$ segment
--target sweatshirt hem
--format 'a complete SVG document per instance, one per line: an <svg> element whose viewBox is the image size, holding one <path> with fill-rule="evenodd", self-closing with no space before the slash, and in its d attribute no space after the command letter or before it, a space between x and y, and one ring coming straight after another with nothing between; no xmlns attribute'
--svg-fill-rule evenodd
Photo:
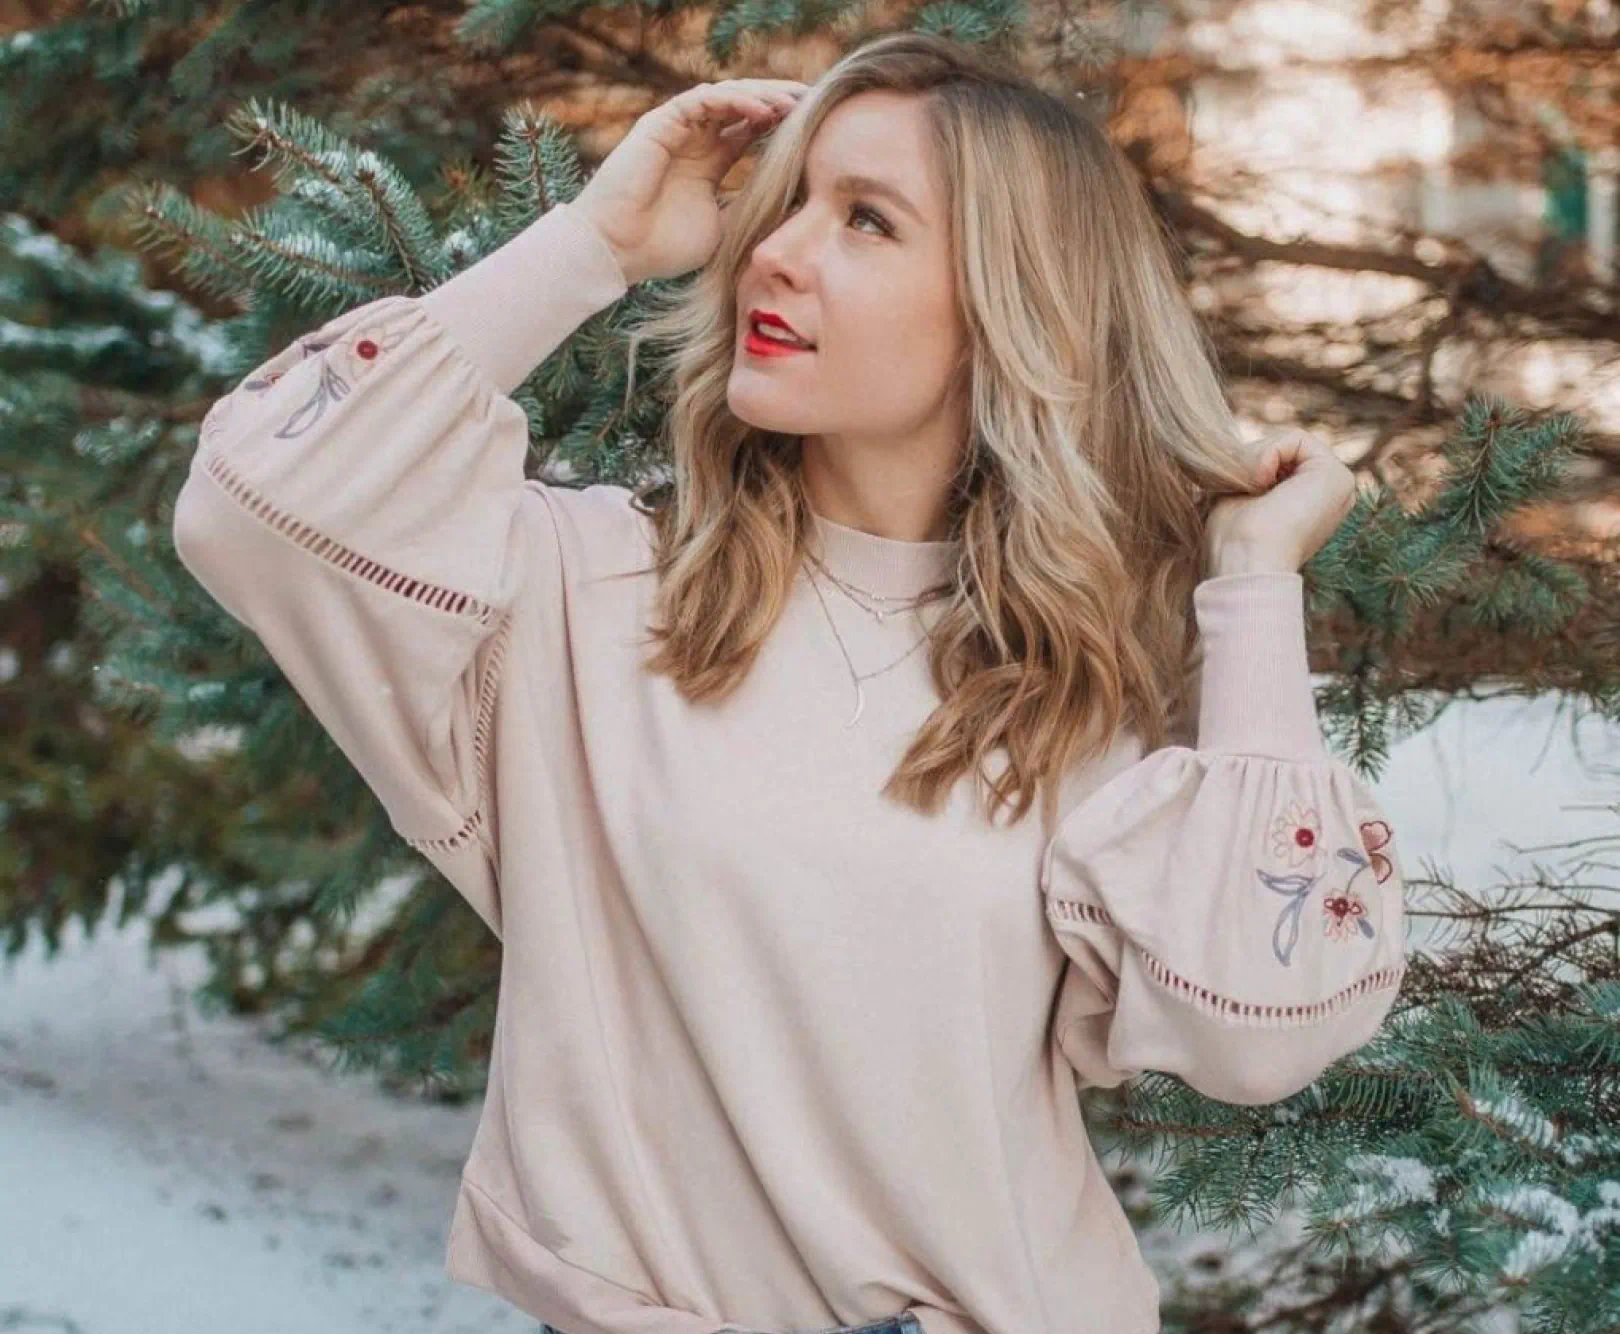
<svg viewBox="0 0 1620 1334"><path fill-rule="evenodd" d="M507 1300L524 1313L573 1334L592 1334L608 1328L628 1334L740 1334L747 1326L660 1304L639 1291L564 1259L538 1241L483 1188L463 1172L451 1224L444 1269L453 1281L481 1288ZM920 1323L924 1334L990 1334L984 1327L963 1314L919 1302L904 1309ZM496 1233L499 1246L489 1238Z"/></svg>
<svg viewBox="0 0 1620 1334"><path fill-rule="evenodd" d="M464 1174L457 1194L445 1258L444 1272L454 1281L481 1288L505 1299L525 1314L575 1334L590 1334L603 1329L620 1329L641 1334L716 1334L722 1326L697 1314L663 1306L641 1292L562 1258L537 1240L493 1199L490 1193Z"/></svg>

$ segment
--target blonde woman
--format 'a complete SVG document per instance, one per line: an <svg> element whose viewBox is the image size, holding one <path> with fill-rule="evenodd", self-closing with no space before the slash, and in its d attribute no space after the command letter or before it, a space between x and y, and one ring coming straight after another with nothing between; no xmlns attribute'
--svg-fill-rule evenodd
<svg viewBox="0 0 1620 1334"><path fill-rule="evenodd" d="M173 527L181 559L218 601L254 630L380 798L399 833L442 870L503 940L491 1085L451 1222L447 1270L568 1334L1139 1334L1158 1329L1157 1287L1089 1143L1075 1090L1162 1069L1217 1099L1257 1104L1290 1096L1372 1036L1394 1000L1404 964L1401 876L1388 823L1357 776L1324 748L1307 669L1301 566L1346 516L1354 480L1314 437L1244 445L1153 216L1120 155L1078 111L948 40L900 33L861 45L812 85L748 77L697 86L645 114L577 196L438 289L352 309L280 352L211 409ZM674 479L659 492L525 480L526 420L509 395L581 322L643 280L697 270L696 280L637 333L672 342L667 425ZM762 149L744 186L723 204L719 184L749 145Z"/></svg>

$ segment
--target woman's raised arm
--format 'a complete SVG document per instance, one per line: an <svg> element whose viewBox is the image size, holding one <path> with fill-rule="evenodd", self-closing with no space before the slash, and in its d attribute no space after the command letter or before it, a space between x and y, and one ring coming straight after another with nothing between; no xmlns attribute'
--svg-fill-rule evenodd
<svg viewBox="0 0 1620 1334"><path fill-rule="evenodd" d="M522 585L542 584L536 595L560 594L560 573L547 504L525 481L526 415L506 394L590 315L623 295L626 281L612 252L590 222L564 205L550 210L500 250L424 297L387 296L330 319L256 368L206 413L191 471L176 500L171 534L181 562L216 601L251 630L379 798L398 833L438 865L499 935L498 860L484 780L489 721L500 689L509 610ZM482 320L522 335L503 358L468 333Z"/></svg>

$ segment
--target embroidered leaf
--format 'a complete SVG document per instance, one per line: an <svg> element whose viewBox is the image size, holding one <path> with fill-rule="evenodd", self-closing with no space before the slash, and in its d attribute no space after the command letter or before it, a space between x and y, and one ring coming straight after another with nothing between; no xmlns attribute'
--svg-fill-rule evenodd
<svg viewBox="0 0 1620 1334"><path fill-rule="evenodd" d="M1292 952L1298 941L1300 933L1300 921L1303 905L1316 878L1301 874L1277 875L1257 869L1260 879L1274 892L1288 896L1291 900L1281 911L1274 928L1272 941L1274 956L1285 966L1290 965ZM1285 926L1289 929L1286 944L1281 939Z"/></svg>
<svg viewBox="0 0 1620 1334"><path fill-rule="evenodd" d="M1307 892L1314 882L1314 878L1298 873L1283 875L1277 875L1261 870L1256 873L1268 887L1281 894L1290 895L1300 895Z"/></svg>
<svg viewBox="0 0 1620 1334"><path fill-rule="evenodd" d="M1303 895L1284 907L1273 930L1273 946L1274 954L1285 967L1291 965L1291 954L1300 936L1300 921L1304 899ZM1288 932L1286 944L1281 943L1280 938L1286 924Z"/></svg>
<svg viewBox="0 0 1620 1334"><path fill-rule="evenodd" d="M295 438L319 420L329 403L340 401L350 391L347 382L333 370L329 364L322 364L320 378L313 395L295 411L275 434L276 438Z"/></svg>

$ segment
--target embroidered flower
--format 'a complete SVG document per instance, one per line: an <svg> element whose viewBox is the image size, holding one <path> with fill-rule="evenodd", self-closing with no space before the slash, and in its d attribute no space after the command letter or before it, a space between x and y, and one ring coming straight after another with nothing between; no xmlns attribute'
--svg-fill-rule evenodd
<svg viewBox="0 0 1620 1334"><path fill-rule="evenodd" d="M1272 854L1285 860L1291 868L1314 862L1320 850L1321 830L1320 816L1315 809L1295 799L1273 821L1270 838Z"/></svg>
<svg viewBox="0 0 1620 1334"><path fill-rule="evenodd" d="M288 416L274 433L275 438L290 439L302 435L320 421L329 407L345 398L360 380L370 373L388 351L399 345L406 335L405 327L390 327L388 320L373 320L328 341L318 334L299 340L298 345L304 359L317 359L316 380L307 397ZM268 374L253 387L269 387L280 375L280 370Z"/></svg>
<svg viewBox="0 0 1620 1334"><path fill-rule="evenodd" d="M1323 902L1324 914L1324 933L1328 939L1347 939L1352 929L1359 930L1361 934L1369 938L1373 937L1374 931L1367 917L1367 906L1363 899L1347 887L1342 893L1325 895Z"/></svg>
<svg viewBox="0 0 1620 1334"><path fill-rule="evenodd" d="M1278 913L1272 933L1272 952L1279 963L1289 967L1300 939L1302 913L1316 886L1324 880L1322 901L1324 935L1330 939L1347 940L1353 932L1370 939L1376 936L1366 901L1357 890L1356 881L1371 869L1379 883L1394 873L1391 859L1380 850L1388 846L1393 835L1386 820L1361 821L1358 829L1361 846L1337 845L1331 866L1319 869L1315 858L1328 850L1321 840L1321 815L1316 807L1295 798L1273 817L1267 836L1272 854L1285 865L1275 870L1255 868L1260 883L1285 900ZM1333 886L1328 874L1341 860L1353 868L1342 887Z"/></svg>
<svg viewBox="0 0 1620 1334"><path fill-rule="evenodd" d="M371 322L349 332L334 348L332 358L335 369L352 385L365 377L378 365L385 352L397 344L401 335L396 332L391 336L378 322Z"/></svg>
<svg viewBox="0 0 1620 1334"><path fill-rule="evenodd" d="M249 392L260 393L265 392L279 380L284 372L279 370L270 371L260 378L245 380L241 387Z"/></svg>
<svg viewBox="0 0 1620 1334"><path fill-rule="evenodd" d="M1393 873L1392 859L1380 850L1388 845L1392 837L1392 831L1386 820L1364 821L1359 826L1361 841L1371 861L1377 882L1382 883Z"/></svg>

